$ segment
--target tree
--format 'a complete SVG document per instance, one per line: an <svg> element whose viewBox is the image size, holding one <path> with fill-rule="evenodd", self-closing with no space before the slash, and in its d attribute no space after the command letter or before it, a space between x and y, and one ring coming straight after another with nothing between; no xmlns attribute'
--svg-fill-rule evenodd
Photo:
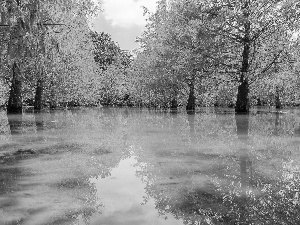
<svg viewBox="0 0 300 225"><path fill-rule="evenodd" d="M224 45L220 54L224 60L220 61L234 74L233 78L238 79L239 83L237 95L237 99L235 108L236 112L249 112L249 87L250 83L266 74L273 65L280 59L284 62L283 57L289 43L299 17L299 12L290 8L295 8L299 7L297 1L275 1L254 1L250 0L238 1L211 1L203 4L204 8L203 13L209 15L208 19L204 25L207 30L217 35L219 41L223 43ZM226 51L226 49L233 49L235 52ZM217 57L216 62L221 60Z"/></svg>
<svg viewBox="0 0 300 225"><path fill-rule="evenodd" d="M96 63L99 70L98 73L98 85L97 90L98 102L100 99L100 103L104 105L127 105L126 101L128 100L130 94L128 88L128 71L132 61L132 55L127 51L122 50L111 38L109 34L103 32L99 33L95 31L90 32L94 47L93 51L94 55L94 59Z"/></svg>
<svg viewBox="0 0 300 225"><path fill-rule="evenodd" d="M121 59L120 55L124 55L122 51L118 45L112 40L109 34L102 32L99 33L95 31L91 31L91 35L95 49L94 47L94 58L97 63L102 70L106 70L108 66L116 62ZM119 63L126 65L125 61Z"/></svg>
<svg viewBox="0 0 300 225"><path fill-rule="evenodd" d="M37 63L35 79L36 83L35 108L41 110L43 103L43 93L46 74L45 73L45 67L47 56L47 45L54 44L59 47L61 41L71 40L69 34L77 30L79 35L81 25L88 27L86 16L94 13L96 9L94 1L62 1L58 0L50 3L46 1L30 0L24 2L8 0L1 2L1 28L8 29L8 43L7 45L8 51L2 51L2 54L7 55L5 63L9 66L11 75L4 78L9 79L11 76L11 82L10 95L7 108L9 113L18 113L22 112L22 95L24 76L24 72L26 68L25 60L33 60ZM72 40L83 36L75 35ZM53 35L55 33L60 33L60 35ZM78 39L76 41L85 41ZM49 37L52 33L52 38ZM79 21L85 21L83 23Z"/></svg>
<svg viewBox="0 0 300 225"><path fill-rule="evenodd" d="M172 101L171 106L177 105L176 102L178 97L178 93L182 91L187 92L187 100L186 109L189 111L195 111L196 97L195 90L196 84L200 82L204 68L208 62L203 59L203 54L199 54L200 49L210 49L209 41L212 39L209 35L205 35L199 27L199 22L193 16L197 10L196 3L192 1L188 2L184 1L172 1L168 4L163 0L158 2L156 14L150 15L148 21L147 30L139 40L144 51L149 55L149 59L153 61L151 71L153 71L153 76L160 80L166 80L162 87L164 88L173 86L170 91Z"/></svg>
<svg viewBox="0 0 300 225"><path fill-rule="evenodd" d="M288 53L293 42L291 38L298 29L299 7L297 1L278 0L271 1L255 0L231 1L217 1L213 0L207 1L185 0L167 2L162 0L158 2L157 11L149 17L146 31L140 40L143 50L155 61L165 63L152 63L160 69L155 68L151 71L166 71L157 73L156 78L162 74L167 74L169 70L176 70L183 74L182 84L187 85L189 90L186 110L195 110L195 98L202 92L201 82L218 79L215 84L221 84L225 81L228 85L232 85L230 92L237 91L235 107L236 112L248 112L250 104L250 88L259 82L263 77L270 76L271 72L276 73L274 67L284 67L289 60ZM175 73L169 73L170 78Z"/></svg>

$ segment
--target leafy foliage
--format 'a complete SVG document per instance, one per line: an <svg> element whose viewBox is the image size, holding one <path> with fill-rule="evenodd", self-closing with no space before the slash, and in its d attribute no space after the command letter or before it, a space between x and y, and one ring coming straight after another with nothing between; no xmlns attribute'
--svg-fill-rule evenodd
<svg viewBox="0 0 300 225"><path fill-rule="evenodd" d="M298 77L292 68L296 57L291 52L295 52L298 36L296 32L299 28L299 4L295 1L213 1L167 1L162 0L158 2L156 12L148 17L147 29L139 40L142 50L137 56L136 61L149 61L140 68L145 79L144 86L156 97L158 93L168 90L168 99L173 95L172 86L176 93L184 93L180 100L185 104L189 92L189 96L193 88L198 100L197 105L240 105L237 110L248 110L248 105L257 103L257 96L265 95L266 89L272 89L274 98L269 95L265 96L271 104L290 105L295 103L296 99L287 97L293 92L293 96L297 96L294 82L297 78L291 80L287 77ZM288 90L284 91L280 86L278 79L289 80ZM142 101L147 102L146 97ZM137 72L138 77L141 72ZM164 102L158 97L160 102Z"/></svg>
<svg viewBox="0 0 300 225"><path fill-rule="evenodd" d="M5 80L10 87L15 78L11 68L16 62L20 68L20 81L25 84L21 87L23 100L33 99L35 87L45 89L45 97L44 104L48 101L54 101L57 103L62 100L59 95L63 96L63 102L76 101L83 103L88 100L93 102L92 95L87 87L91 84L92 77L95 76L96 69L93 57L90 53L93 48L89 33L87 16L93 15L96 11L97 7L94 1L62 1L58 0L50 3L47 1L29 0L21 3L17 1L3 1L1 9L1 30L7 37L7 42L1 42L1 78ZM1 38L6 39L2 34ZM2 31L6 29L10 32Z"/></svg>

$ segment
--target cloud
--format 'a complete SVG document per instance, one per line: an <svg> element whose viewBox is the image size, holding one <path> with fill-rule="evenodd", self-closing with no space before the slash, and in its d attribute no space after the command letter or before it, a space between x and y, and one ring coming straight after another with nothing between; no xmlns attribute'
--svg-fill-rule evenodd
<svg viewBox="0 0 300 225"><path fill-rule="evenodd" d="M102 6L104 10L103 14L105 18L111 22L112 26L126 27L139 26L144 26L146 23L145 19L147 18L143 16L143 10L142 6L144 6L154 13L156 5L156 0L104 0L104 2Z"/></svg>

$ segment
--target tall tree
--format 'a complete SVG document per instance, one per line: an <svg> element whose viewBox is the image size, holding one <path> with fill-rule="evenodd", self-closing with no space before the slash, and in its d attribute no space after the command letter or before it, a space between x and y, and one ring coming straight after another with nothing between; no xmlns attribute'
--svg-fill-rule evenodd
<svg viewBox="0 0 300 225"><path fill-rule="evenodd" d="M146 31L140 41L142 45L144 52L148 52L149 58L161 62L167 58L170 62L166 64L158 63L159 70L171 68L185 74L184 79L189 91L187 105L187 110L195 110L196 86L201 87L201 81L209 76L220 80L227 79L227 84L234 84L238 82L235 108L236 112L248 112L250 104L249 96L251 85L255 85L261 79L274 71L274 66L281 66L288 62L287 55L293 34L298 29L299 13L299 3L294 0L272 0L268 1L260 0L252 0L232 1L224 0L218 1L214 0L204 1L189 0L169 1L168 5L164 0L158 2L157 12L149 17ZM172 54L165 54L170 50Z"/></svg>
<svg viewBox="0 0 300 225"><path fill-rule="evenodd" d="M68 39L68 34L77 30L79 34L81 25L88 27L86 16L94 13L96 9L94 1L84 1L80 0L74 1L62 1L58 0L51 2L40 0L29 0L25 2L9 0L1 2L1 27L7 29L9 38L8 45L8 51L3 53L8 55L7 59L7 63L11 69L10 70L11 75L6 77L10 78L11 82L10 94L7 108L9 113L18 113L22 112L22 86L24 78L24 72L26 68L26 59L30 59L35 60L37 64L36 69L36 76L34 76L36 82L35 109L41 109L43 100L43 92L46 74L45 69L46 54L47 47L50 43L46 41L53 40L48 36L54 33L62 33L59 35L55 36L56 44L61 45L62 41ZM78 18L82 18L86 23L79 22ZM80 35L75 35L73 38L80 37Z"/></svg>
<svg viewBox="0 0 300 225"><path fill-rule="evenodd" d="M162 0L157 3L157 9L155 13L150 15L148 19L147 29L139 40L144 53L137 55L143 57L147 56L150 62L149 67L145 72L149 74L148 81L152 81L149 83L156 99L158 94L169 100L169 106L173 109L177 109L178 96L184 79L190 88L190 95L188 102L193 102L192 104L188 103L187 108L194 107L195 103L194 92L194 87L195 79L193 79L194 75L191 75L191 80L189 75L192 74L192 70L189 70L182 51L185 46L187 54L189 50L187 44L179 43L186 37L181 38L177 36L183 36L181 30L187 23L181 24L183 20L176 21L176 17L179 13L174 10L171 12L165 0ZM189 54L184 55L188 56Z"/></svg>
<svg viewBox="0 0 300 225"><path fill-rule="evenodd" d="M258 0L228 1L216 1L212 0L202 4L206 7L202 12L210 16L204 25L207 30L218 36L218 40L224 43L220 56L224 59L220 62L227 67L228 72L236 75L232 76L239 81L236 104L235 108L236 112L249 112L249 87L250 83L264 75L284 54L289 43L296 24L299 19L299 12L290 10L291 5L293 8L298 5L297 1L280 0L272 0L268 1ZM213 60L220 61L220 58ZM271 48L266 48L272 46Z"/></svg>
<svg viewBox="0 0 300 225"><path fill-rule="evenodd" d="M11 86L8 103L8 109L7 107L8 112L22 113L22 77L21 72L22 56L24 56L24 41L23 39L25 35L26 31L25 22L22 17L22 13L19 9L21 6L19 1L6 0L5 5L5 10L1 10L2 18L2 22L6 23L1 26L7 26L9 33L8 50L7 52L8 56L8 60L11 70L10 72L12 77L11 82Z"/></svg>

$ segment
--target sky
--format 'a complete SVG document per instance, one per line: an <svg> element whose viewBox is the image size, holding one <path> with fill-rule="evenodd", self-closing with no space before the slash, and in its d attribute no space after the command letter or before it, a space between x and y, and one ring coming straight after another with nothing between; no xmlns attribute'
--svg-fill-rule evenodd
<svg viewBox="0 0 300 225"><path fill-rule="evenodd" d="M99 13L98 17L94 18L91 22L94 30L101 32L105 32L110 34L113 40L118 43L122 50L132 50L139 47L138 43L135 43L136 37L141 35L145 28L146 22L146 17L143 16L143 10L142 6L145 6L150 12L154 12L156 7L156 0L103 0L102 6L103 12Z"/></svg>

